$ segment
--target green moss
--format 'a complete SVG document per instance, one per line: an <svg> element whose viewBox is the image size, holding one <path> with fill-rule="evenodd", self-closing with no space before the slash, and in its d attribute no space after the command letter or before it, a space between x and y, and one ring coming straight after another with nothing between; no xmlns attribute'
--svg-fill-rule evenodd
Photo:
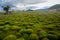
<svg viewBox="0 0 60 40"><path fill-rule="evenodd" d="M14 35L9 35L2 40L16 40L16 36Z"/></svg>
<svg viewBox="0 0 60 40"><path fill-rule="evenodd" d="M21 37L21 38L16 39L18 40L25 40L25 39Z"/></svg>
<svg viewBox="0 0 60 40"><path fill-rule="evenodd" d="M30 39L33 40L38 40L39 38L37 34L33 33L30 35Z"/></svg>
<svg viewBox="0 0 60 40"><path fill-rule="evenodd" d="M7 40L17 40L15 39L20 40L58 40L60 37L60 12L54 11L38 12L39 11L19 11L21 12L17 11L19 12L12 12L12 14L8 14L4 15L5 14L0 14L0 40L4 40L2 39ZM12 34L13 37L9 36ZM16 35L16 36L15 37L15 35Z"/></svg>

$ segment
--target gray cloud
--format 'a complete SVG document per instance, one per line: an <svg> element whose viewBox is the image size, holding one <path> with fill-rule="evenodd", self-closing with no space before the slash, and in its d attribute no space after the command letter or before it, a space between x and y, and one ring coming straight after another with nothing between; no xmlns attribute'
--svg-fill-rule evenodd
<svg viewBox="0 0 60 40"><path fill-rule="evenodd" d="M3 3L5 2L9 2L15 4L21 3L22 4L33 4L45 2L47 0L0 0L0 2L4 2Z"/></svg>
<svg viewBox="0 0 60 40"><path fill-rule="evenodd" d="M33 4L45 2L47 0L16 0L23 4Z"/></svg>

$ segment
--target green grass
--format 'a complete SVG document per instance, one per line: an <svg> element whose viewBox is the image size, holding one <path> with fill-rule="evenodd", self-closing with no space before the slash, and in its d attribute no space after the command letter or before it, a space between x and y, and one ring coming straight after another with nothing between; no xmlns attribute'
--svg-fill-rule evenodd
<svg viewBox="0 0 60 40"><path fill-rule="evenodd" d="M0 15L0 40L59 40L60 36L60 12L54 11L41 12L35 11L25 11L21 12L13 12L10 14L5 14L7 15L1 14Z"/></svg>

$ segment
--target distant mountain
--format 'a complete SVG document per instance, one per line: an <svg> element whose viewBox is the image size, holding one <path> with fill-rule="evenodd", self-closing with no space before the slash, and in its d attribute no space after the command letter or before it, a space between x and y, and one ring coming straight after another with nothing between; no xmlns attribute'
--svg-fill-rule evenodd
<svg viewBox="0 0 60 40"><path fill-rule="evenodd" d="M39 10L35 10L38 11L47 11L49 9L37 9Z"/></svg>
<svg viewBox="0 0 60 40"><path fill-rule="evenodd" d="M60 9L60 4L56 4L56 5L51 6L49 9Z"/></svg>
<svg viewBox="0 0 60 40"><path fill-rule="evenodd" d="M38 7L32 6L28 6L24 8L26 8L26 10L33 10L37 8Z"/></svg>
<svg viewBox="0 0 60 40"><path fill-rule="evenodd" d="M57 4L50 7L46 7L45 9L45 7L42 9L36 9L39 11L43 11L52 10L57 9L55 10L60 10L60 4Z"/></svg>
<svg viewBox="0 0 60 40"><path fill-rule="evenodd" d="M47 6L42 8L43 9L40 8L35 10L40 11L45 11L49 10L53 10L57 9L55 10L60 10L60 4L56 4L50 7ZM37 8L35 7L29 7L27 8L32 9Z"/></svg>
<svg viewBox="0 0 60 40"><path fill-rule="evenodd" d="M45 7L43 8L37 9L37 11L47 11L49 7Z"/></svg>

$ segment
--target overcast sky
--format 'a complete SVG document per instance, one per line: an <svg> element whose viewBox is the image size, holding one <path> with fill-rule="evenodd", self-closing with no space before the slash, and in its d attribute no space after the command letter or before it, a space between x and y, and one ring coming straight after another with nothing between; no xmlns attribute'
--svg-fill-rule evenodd
<svg viewBox="0 0 60 40"><path fill-rule="evenodd" d="M33 6L38 8L36 9L41 8L48 7L56 4L60 4L60 0L0 0L0 3L3 3L8 2L13 4L17 7L19 8L23 8L25 6Z"/></svg>

